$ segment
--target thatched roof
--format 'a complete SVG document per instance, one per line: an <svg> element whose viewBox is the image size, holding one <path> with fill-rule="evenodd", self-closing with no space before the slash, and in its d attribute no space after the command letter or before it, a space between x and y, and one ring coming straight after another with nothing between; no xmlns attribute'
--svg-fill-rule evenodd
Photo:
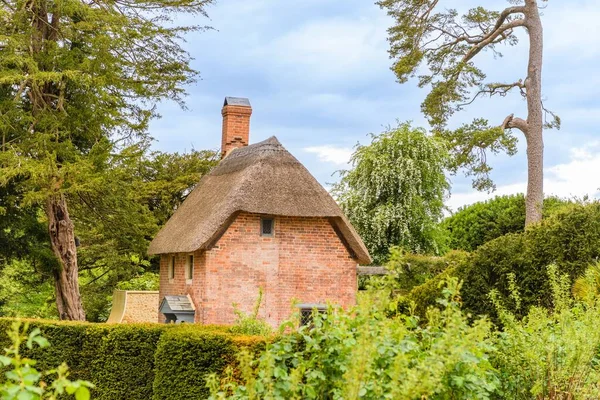
<svg viewBox="0 0 600 400"><path fill-rule="evenodd" d="M361 239L331 196L316 180L301 163L284 148L274 136L266 140L249 146L236 149L221 161L219 165L201 179L197 186L153 240L148 250L149 254L189 252L210 247L226 229L239 212L245 212L272 215L306 217L327 217L359 263L370 263L371 259Z"/></svg>

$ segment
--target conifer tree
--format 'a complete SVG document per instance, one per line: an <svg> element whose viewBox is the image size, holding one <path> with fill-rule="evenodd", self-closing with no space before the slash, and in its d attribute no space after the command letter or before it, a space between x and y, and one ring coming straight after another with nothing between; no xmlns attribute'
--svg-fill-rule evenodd
<svg viewBox="0 0 600 400"><path fill-rule="evenodd" d="M188 32L205 28L190 26L177 26L173 16L184 13L205 16L205 7L213 0L1 0L0 5L0 186L18 182L24 205L38 204L44 209L51 246L59 266L53 271L57 306L61 319L85 320L78 284L78 265L74 226L69 214L68 195L94 190L105 163L122 145L148 140L147 126L150 120L157 116L155 103L166 98L183 105L184 85L193 81L196 75L189 65L190 57L181 46L181 38Z"/></svg>

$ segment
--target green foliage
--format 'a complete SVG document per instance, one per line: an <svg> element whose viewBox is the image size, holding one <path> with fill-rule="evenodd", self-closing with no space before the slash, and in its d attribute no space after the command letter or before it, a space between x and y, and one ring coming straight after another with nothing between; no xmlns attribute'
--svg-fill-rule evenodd
<svg viewBox="0 0 600 400"><path fill-rule="evenodd" d="M301 327L296 334L283 335L276 341L267 345L266 351L255 360L243 354L239 357L242 382L230 377L220 384L216 376L210 378L211 399L261 399L265 398L284 399L379 399L383 398L404 399L489 399L501 384L488 358L494 351L491 324L483 319L470 324L460 310L457 300L459 285L455 279L449 281L444 291L443 310L430 310L430 323L423 327L418 326L416 318L400 316L388 319L385 315L385 303L367 302L348 312L329 308L327 314L314 316L314 327Z"/></svg>
<svg viewBox="0 0 600 400"><path fill-rule="evenodd" d="M208 381L212 399L322 399L456 399L594 399L600 397L600 332L597 328L597 320L600 313L600 297L589 303L573 302L569 293L571 279L566 275L560 275L555 265L544 269L550 288L554 310L532 306L523 319L510 312L494 291L491 296L503 326L503 330L496 330L486 318L470 322L470 317L460 309L460 285L455 277L441 280L441 290L437 305L427 310L427 322L420 325L417 318L408 314L388 318L386 310L393 304L373 291L372 298L347 312L331 309L324 315L314 315L314 327L304 327L267 345L266 351L257 359L244 352L238 355L241 379L232 373L224 378L213 374ZM508 277L512 307L521 301L516 279L514 275ZM292 330L293 322L283 326L282 330Z"/></svg>
<svg viewBox="0 0 600 400"><path fill-rule="evenodd" d="M255 303L251 314L249 315L238 309L234 303L234 311L237 317L235 324L230 328L230 332L234 334L247 335L270 336L273 330L271 326L263 319L259 317L259 310L262 303L263 295L263 289L259 287L259 295Z"/></svg>
<svg viewBox="0 0 600 400"><path fill-rule="evenodd" d="M423 284L446 270L464 262L469 254L459 251L452 251L443 256L429 256L405 253L403 250L397 247L392 247L390 254L390 258L386 266L388 273L377 284L378 287L386 287L398 294L405 294L415 287Z"/></svg>
<svg viewBox="0 0 600 400"><path fill-rule="evenodd" d="M492 359L492 363L501 373L502 397L518 400L535 399L588 399L597 398L600 394L600 365L598 361L600 346L600 331L597 326L597 321L600 314L600 305L598 296L588 304L572 302L569 295L570 281L567 275L558 275L556 266L550 266L547 270L555 308L550 311L544 308L532 307L526 317L521 321L498 302L499 314L504 330L498 334L497 349ZM515 287L511 295L518 302L519 294Z"/></svg>
<svg viewBox="0 0 600 400"><path fill-rule="evenodd" d="M488 315L497 320L495 309L489 297L490 291L495 290L498 298L508 310L523 318L531 306L553 307L551 286L546 274L546 265L555 264L560 274L566 274L572 281L581 276L588 267L600 258L600 202L585 203L570 204L560 208L552 215L539 224L528 228L525 232L507 234L484 244L474 251L465 263L458 264L454 270L444 272L464 281L463 289L461 294L465 309L474 315ZM439 295L439 290L433 280L413 289L408 298L416 301L418 305L433 304ZM520 290L520 308L515 304L511 297L511 274L514 274L515 284Z"/></svg>
<svg viewBox="0 0 600 400"><path fill-rule="evenodd" d="M53 296L54 288L49 279L42 271L36 270L29 261L16 259L0 268L0 316L25 317L50 318L57 318L57 314Z"/></svg>
<svg viewBox="0 0 600 400"><path fill-rule="evenodd" d="M380 0L376 3L386 10L395 23L388 29L389 53L394 62L392 68L399 82L404 84L410 78L417 76L419 87L430 89L421 106L421 110L438 135L448 143L451 156L450 168L454 173L460 168L466 168L467 175L473 176L473 186L479 190L495 188L490 176L491 167L488 162L490 154L505 153L512 156L517 150L517 138L510 129L519 125L507 123L513 121L512 115L501 125L502 119L491 125L487 119L478 118L453 130L446 129L448 120L457 112L474 102L477 98L497 96L502 97L514 92L525 96L529 92L524 77L511 82L490 82L476 60L478 55L488 52L498 58L502 57L501 49L518 44L517 30L525 26L524 8L516 6L496 11L479 6L460 12L449 3L444 5L436 0ZM544 128L558 128L561 120L550 112L545 112L551 119L544 122ZM535 102L540 99L528 99Z"/></svg>
<svg viewBox="0 0 600 400"><path fill-rule="evenodd" d="M370 145L358 145L352 157L352 170L341 172L341 182L334 186L333 192L346 214L365 242L376 263L384 262L388 256L389 248L396 245L415 253L439 253L441 233L438 224L442 216L443 202L449 188L449 184L444 174L447 152L437 139L429 137L423 129L411 127L409 123L402 123L397 127L386 131L378 135L373 135Z"/></svg>
<svg viewBox="0 0 600 400"><path fill-rule="evenodd" d="M154 324L142 325L119 325L108 328L89 328L86 333L87 337L93 339L89 344L96 343L99 347L87 348L92 360L89 366L92 379L97 384L97 389L94 393L94 398L108 400L149 399L153 396L152 385L155 375L155 356L158 343L164 331L164 327Z"/></svg>
<svg viewBox="0 0 600 400"><path fill-rule="evenodd" d="M50 344L40 333L39 328L34 328L28 335L29 323L23 324L19 321L15 321L7 332L11 345L5 349L5 354L0 356L0 366L9 369L5 374L6 381L0 384L0 395L3 400L38 400L45 399L54 400L63 395L73 395L78 400L90 400L89 388L94 387L91 383L79 380L74 381L68 380L68 367L64 362L56 368L48 371L40 372L34 367L37 362L23 356L21 351L22 345L32 351L35 344L40 348L47 348ZM47 379L49 375L53 377L51 385L47 385L42 379Z"/></svg>
<svg viewBox="0 0 600 400"><path fill-rule="evenodd" d="M147 130L150 119L158 117L156 105L167 98L183 106L184 86L195 81L198 74L190 66L190 56L181 46L186 33L206 28L199 26L180 26L181 15L206 16L205 8L213 0L143 0L118 4L112 1L84 2L77 0L35 0L35 4L26 7L20 0L6 0L0 6L0 187L7 188L8 195L0 194L0 215L18 207L7 238L11 245L23 242L22 232L39 216L50 212L49 204L60 202L75 207L76 228L87 245L79 260L90 276L86 283L97 282L83 290L84 301L99 309L92 310L92 318L98 320L103 312L97 298L106 298L100 287L113 287L120 280L126 280L139 271L128 262L133 254L138 254L147 242L146 234L155 232L157 224L153 210L161 220L169 210L164 197L155 198L148 187L136 190L134 178L146 172L141 167L136 176L123 173L132 166L127 157L144 158L151 139ZM169 163L171 156L158 155L155 160L144 160L149 171L153 167L163 170L161 162ZM170 176L171 182L162 186L166 192L183 183L176 176ZM68 282L67 287L78 287L76 266L68 266L75 272L67 274L75 282ZM53 263L46 272L54 276L59 264L52 254ZM67 236L57 235L70 245L76 240L70 232ZM140 150L138 155L131 156L131 148ZM48 245L48 231L46 227L46 239L39 242ZM85 300L90 294L94 297L94 301ZM197 23L200 18L186 19Z"/></svg>
<svg viewBox="0 0 600 400"><path fill-rule="evenodd" d="M96 386L92 393L93 398L101 400L132 400L205 398L208 394L204 381L207 372L220 373L227 365L237 365L235 355L242 347L254 352L264 348L264 337L232 335L226 327L190 325L144 324L124 324L115 325L33 320L28 323L40 331L53 345L42 350L38 348L25 349L24 356L37 360L36 366L42 369L52 369L64 362L70 366L70 376L92 382ZM14 320L0 318L0 332L10 326ZM0 348L10 346L8 337L0 334ZM53 376L46 376L44 382L52 384Z"/></svg>
<svg viewBox="0 0 600 400"><path fill-rule="evenodd" d="M576 280L573 286L573 294L575 298L582 302L589 304L594 303L596 298L600 297L600 262L596 262L586 269L585 273Z"/></svg>
<svg viewBox="0 0 600 400"><path fill-rule="evenodd" d="M153 400L167 399L172 400L208 397L209 392L206 386L206 378L209 373L220 374L227 366L235 363L236 355L240 347L260 348L260 341L255 338L241 338L236 342L234 337L218 331L207 331L203 332L193 325L173 330L166 331L158 344L156 352L156 375L153 387Z"/></svg>
<svg viewBox="0 0 600 400"><path fill-rule="evenodd" d="M448 246L452 249L468 251L473 251L483 244L506 234L523 232L525 223L525 199L522 193L517 195L497 196L492 199L460 208L456 213L442 221L442 226L448 233ZM545 217L552 215L569 202L555 197L549 197L544 200L543 212Z"/></svg>
<svg viewBox="0 0 600 400"><path fill-rule="evenodd" d="M117 289L122 290L132 290L151 291L155 291L159 290L159 274L150 272L147 272L143 274L133 278L127 281L121 282L117 284Z"/></svg>
<svg viewBox="0 0 600 400"><path fill-rule="evenodd" d="M151 278L144 272L158 272L158 258L149 258L146 253L150 241L186 197L194 186L217 162L216 153L211 151L194 151L182 154L169 154L150 151L148 146L131 146L113 157L107 164L106 170L98 180L98 184L94 189L70 198L72 215L81 244L78 250L79 263L81 267L82 294L88 319L92 321L105 321L110 312L110 295L119 282L126 282L139 276ZM151 290L151 280L144 282L139 280L123 287L136 287L142 290Z"/></svg>

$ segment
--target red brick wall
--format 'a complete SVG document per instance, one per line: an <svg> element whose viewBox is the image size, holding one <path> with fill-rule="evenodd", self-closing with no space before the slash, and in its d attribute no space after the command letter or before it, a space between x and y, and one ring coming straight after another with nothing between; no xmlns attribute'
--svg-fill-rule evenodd
<svg viewBox="0 0 600 400"><path fill-rule="evenodd" d="M249 145L250 118L252 113L252 108L244 106L225 105L222 110L223 121L222 122L222 141L221 148L223 157L233 149L236 148Z"/></svg>
<svg viewBox="0 0 600 400"><path fill-rule="evenodd" d="M259 288L263 288L263 300L259 314L272 324L277 325L293 313L292 301L303 303L325 303L329 301L344 306L354 305L357 287L356 264L326 218L275 217L274 237L260 237L260 215L241 213L212 248L195 256L195 272L192 284L186 285L184 276L185 254L177 255L175 279L169 284L167 277L167 257L163 256L161 262L161 280L160 297L171 294L191 294L196 305L196 321L207 324L231 324L236 320L232 303L237 303L239 310L250 313L259 293Z"/></svg>

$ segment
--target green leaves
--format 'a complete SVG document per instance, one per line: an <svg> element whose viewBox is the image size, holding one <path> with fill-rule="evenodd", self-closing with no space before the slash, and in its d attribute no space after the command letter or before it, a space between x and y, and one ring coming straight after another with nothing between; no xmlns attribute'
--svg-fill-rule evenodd
<svg viewBox="0 0 600 400"><path fill-rule="evenodd" d="M295 332L288 332L267 346L266 352L253 361L245 355L240 357L240 368L248 371L241 382L228 378L220 385L213 379L211 386L212 399L230 398L235 399L324 399L381 399L386 398L408 400L425 398L438 399L486 399L496 392L500 384L496 371L490 363L490 356L495 350L490 322L480 320L471 325L457 303L460 286L456 278L447 282L445 302L446 308L432 312L429 325L417 326L412 317L398 316L394 318L386 318L385 302L380 302L378 294L374 293L357 307L347 311L332 308L324 315L314 315L314 327L301 327Z"/></svg>
<svg viewBox="0 0 600 400"><path fill-rule="evenodd" d="M75 395L76 400L90 400L90 388L94 387L91 383L84 381L71 381L67 378L68 374L68 367L64 363L55 370L40 372L34 368L35 361L21 356L21 345L25 344L28 349L32 349L35 344L42 348L50 346L48 341L41 336L40 328L36 328L27 334L29 327L28 323L23 324L19 321L15 321L7 333L12 342L11 346L5 349L5 355L0 357L0 363L5 367L13 367L5 373L6 381L0 384L0 397L4 400L55 400L59 395L66 394ZM40 380L43 376L57 375L50 386Z"/></svg>
<svg viewBox="0 0 600 400"><path fill-rule="evenodd" d="M360 234L376 262L383 262L387 258L390 247L396 245L413 252L436 253L440 250L437 224L442 216L443 202L448 191L449 184L444 172L447 160L447 151L440 141L427 135L423 129L411 127L409 123L400 123L397 128L390 129L378 135L373 135L370 145L357 145L351 160L353 169L341 172L341 182L333 187L333 193L344 211Z"/></svg>

